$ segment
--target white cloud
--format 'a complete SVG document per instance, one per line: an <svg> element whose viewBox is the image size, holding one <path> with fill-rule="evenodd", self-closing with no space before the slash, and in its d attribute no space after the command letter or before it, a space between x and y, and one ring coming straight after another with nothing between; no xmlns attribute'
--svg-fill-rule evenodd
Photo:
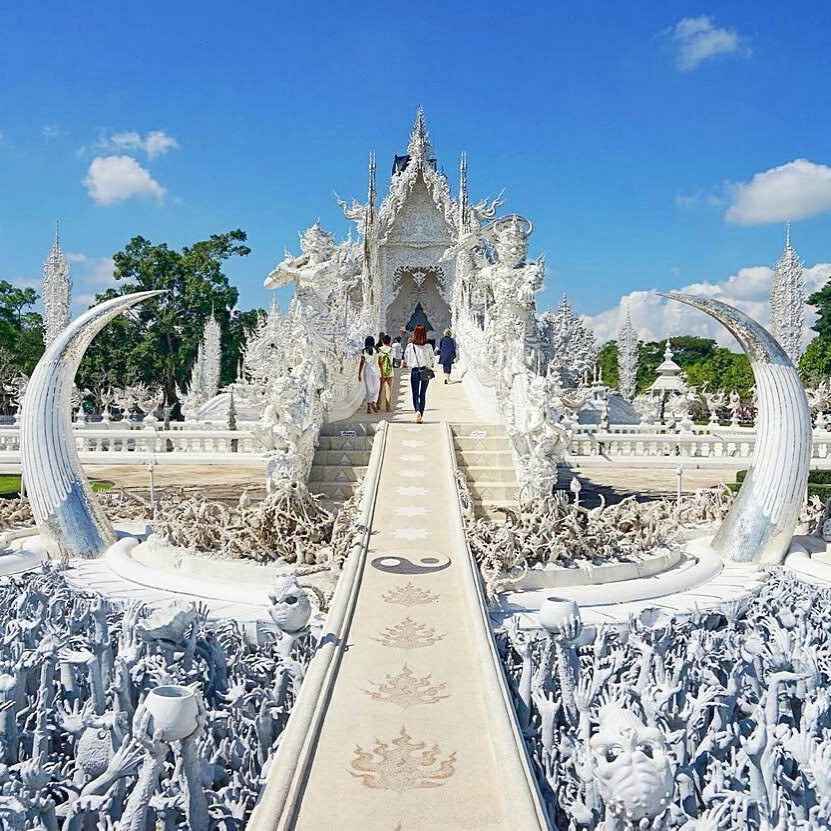
<svg viewBox="0 0 831 831"><path fill-rule="evenodd" d="M99 143L100 147L118 152L122 151L144 151L151 160L171 150L178 149L180 145L176 139L162 131L149 131L144 137L137 131L128 131L114 134L110 139L102 139Z"/></svg>
<svg viewBox="0 0 831 831"><path fill-rule="evenodd" d="M55 125L48 124L43 127L42 132L43 139L47 141L50 141L59 137L63 134L60 128Z"/></svg>
<svg viewBox="0 0 831 831"><path fill-rule="evenodd" d="M76 285L80 284L84 286L101 290L108 288L115 284L114 275L114 261L112 257L90 257L82 253L69 253L65 254L73 268L73 279Z"/></svg>
<svg viewBox="0 0 831 831"><path fill-rule="evenodd" d="M716 189L706 190L700 187L693 192L688 194L677 194L674 199L675 206L684 209L692 208L699 205L705 205L711 207L721 207L729 200L722 194L725 189L732 186L729 182L720 189Z"/></svg>
<svg viewBox="0 0 831 831"><path fill-rule="evenodd" d="M780 222L807 218L831 210L831 167L811 162L804 158L800 158L786 164L755 174L749 182L732 184L732 203L726 213L727 221L746 225Z"/></svg>
<svg viewBox="0 0 831 831"><path fill-rule="evenodd" d="M736 342L723 326L707 315L684 304L661 297L654 290L632 292L622 298L620 304L597 315L584 317L584 321L592 328L601 343L616 338L628 306L633 324L642 340L653 341L683 334L690 334L714 339L721 345L737 349ZM766 327L770 324L769 295L773 270L767 266L753 266L740 269L737 273L721 281L693 283L677 289L680 293L706 296L736 306ZM831 263L821 263L804 269L805 293L810 294L825 285L831 277ZM806 305L805 343L815 335L809 328L816 318L815 307Z"/></svg>
<svg viewBox="0 0 831 831"><path fill-rule="evenodd" d="M72 267L73 292L72 301L74 315L78 315L94 304L96 295L116 285L114 277L114 262L112 257L96 257L78 252L67 252L66 256Z"/></svg>
<svg viewBox="0 0 831 831"><path fill-rule="evenodd" d="M744 39L734 30L716 27L712 16L703 16L682 18L679 22L664 33L670 40L675 49L677 68L682 71L689 71L694 69L704 61L721 56L734 55L748 57L752 51L744 45Z"/></svg>
<svg viewBox="0 0 831 831"><path fill-rule="evenodd" d="M2 142L4 138L4 135L2 131L0 131L0 142Z"/></svg>
<svg viewBox="0 0 831 831"><path fill-rule="evenodd" d="M86 177L83 182L89 194L95 203L101 205L111 205L135 197L150 197L160 200L164 197L165 189L132 157L121 155L97 157L92 160Z"/></svg>

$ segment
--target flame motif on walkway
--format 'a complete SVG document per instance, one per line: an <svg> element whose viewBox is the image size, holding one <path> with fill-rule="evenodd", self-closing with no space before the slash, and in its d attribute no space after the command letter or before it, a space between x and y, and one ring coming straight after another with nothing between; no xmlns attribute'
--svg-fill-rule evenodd
<svg viewBox="0 0 831 831"><path fill-rule="evenodd" d="M428 748L426 742L415 740L402 725L400 733L390 744L377 740L372 751L365 751L358 745L355 751L355 758L351 764L351 774L360 780L365 787L376 789L390 790L400 793L408 790L439 787L455 773L456 753L450 753L444 760L439 760L441 750L437 743Z"/></svg>
<svg viewBox="0 0 831 831"><path fill-rule="evenodd" d="M406 709L412 706L431 704L450 697L450 692L445 692L446 682L434 685L432 681L432 673L418 679L411 669L405 664L400 673L394 676L387 674L384 682L370 682L377 690L363 690L374 700L380 702L394 704Z"/></svg>
<svg viewBox="0 0 831 831"><path fill-rule="evenodd" d="M382 595L384 602L391 604L409 607L433 603L439 601L439 596L430 591L417 586L411 582L394 587Z"/></svg>
<svg viewBox="0 0 831 831"><path fill-rule="evenodd" d="M445 634L437 634L434 628L430 627L406 617L401 623L386 628L378 637L372 639L385 646L400 649L409 650L431 646L444 638Z"/></svg>

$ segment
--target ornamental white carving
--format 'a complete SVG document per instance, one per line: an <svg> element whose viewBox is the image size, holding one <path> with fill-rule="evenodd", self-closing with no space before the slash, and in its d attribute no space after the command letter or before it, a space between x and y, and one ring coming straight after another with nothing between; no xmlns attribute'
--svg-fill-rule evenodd
<svg viewBox="0 0 831 831"><path fill-rule="evenodd" d="M198 347L197 357L191 371L190 381L184 403L184 407L189 411L210 400L218 393L220 380L222 351L221 342L221 328L213 312L205 325L203 336Z"/></svg>
<svg viewBox="0 0 831 831"><path fill-rule="evenodd" d="M803 265L790 241L790 226L788 226L784 250L774 269L770 298L772 333L795 366L802 353L802 341L806 295L803 276Z"/></svg>
<svg viewBox="0 0 831 831"><path fill-rule="evenodd" d="M629 401L633 400L637 389L638 351L638 335L632 323L629 311L627 308L626 318L619 331L617 344L618 348L618 388L622 396Z"/></svg>
<svg viewBox="0 0 831 831"><path fill-rule="evenodd" d="M599 350L593 332L585 326L570 306L567 298L564 294L561 301L555 312L547 311L540 316L540 331L543 351L549 363L559 374L564 385L573 386L592 374Z"/></svg>
<svg viewBox="0 0 831 831"><path fill-rule="evenodd" d="M59 233L56 228L54 243L49 255L43 265L43 331L44 343L48 347L52 342L68 325L70 318L71 296L72 287L70 264L61 250Z"/></svg>

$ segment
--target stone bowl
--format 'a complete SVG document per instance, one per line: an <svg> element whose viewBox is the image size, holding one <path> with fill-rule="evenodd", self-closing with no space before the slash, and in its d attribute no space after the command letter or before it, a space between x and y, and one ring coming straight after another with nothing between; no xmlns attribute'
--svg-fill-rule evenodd
<svg viewBox="0 0 831 831"><path fill-rule="evenodd" d="M197 695L190 687L175 685L153 688L145 698L144 705L152 717L149 728L151 735L160 730L162 731L162 740L169 742L180 740L189 736L197 730L199 709Z"/></svg>
<svg viewBox="0 0 831 831"><path fill-rule="evenodd" d="M541 606L538 616L540 625L553 637L559 637L563 636L569 638L576 637L582 631L582 624L579 607L574 600L552 596L547 598Z"/></svg>

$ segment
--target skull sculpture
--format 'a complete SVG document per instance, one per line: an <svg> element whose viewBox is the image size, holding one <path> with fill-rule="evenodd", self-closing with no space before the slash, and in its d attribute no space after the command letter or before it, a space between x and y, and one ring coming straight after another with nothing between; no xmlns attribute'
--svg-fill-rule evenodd
<svg viewBox="0 0 831 831"><path fill-rule="evenodd" d="M297 633L306 626L311 615L312 608L308 597L294 575L287 574L278 576L269 594L270 601L269 614L280 631L287 634Z"/></svg>
<svg viewBox="0 0 831 831"><path fill-rule="evenodd" d="M674 773L663 734L657 729L646 726L634 713L613 703L601 708L599 715L599 730L591 740L592 757L600 794L610 814L624 823L624 827L636 827L644 819L651 820L665 811L672 797L674 789Z"/></svg>

